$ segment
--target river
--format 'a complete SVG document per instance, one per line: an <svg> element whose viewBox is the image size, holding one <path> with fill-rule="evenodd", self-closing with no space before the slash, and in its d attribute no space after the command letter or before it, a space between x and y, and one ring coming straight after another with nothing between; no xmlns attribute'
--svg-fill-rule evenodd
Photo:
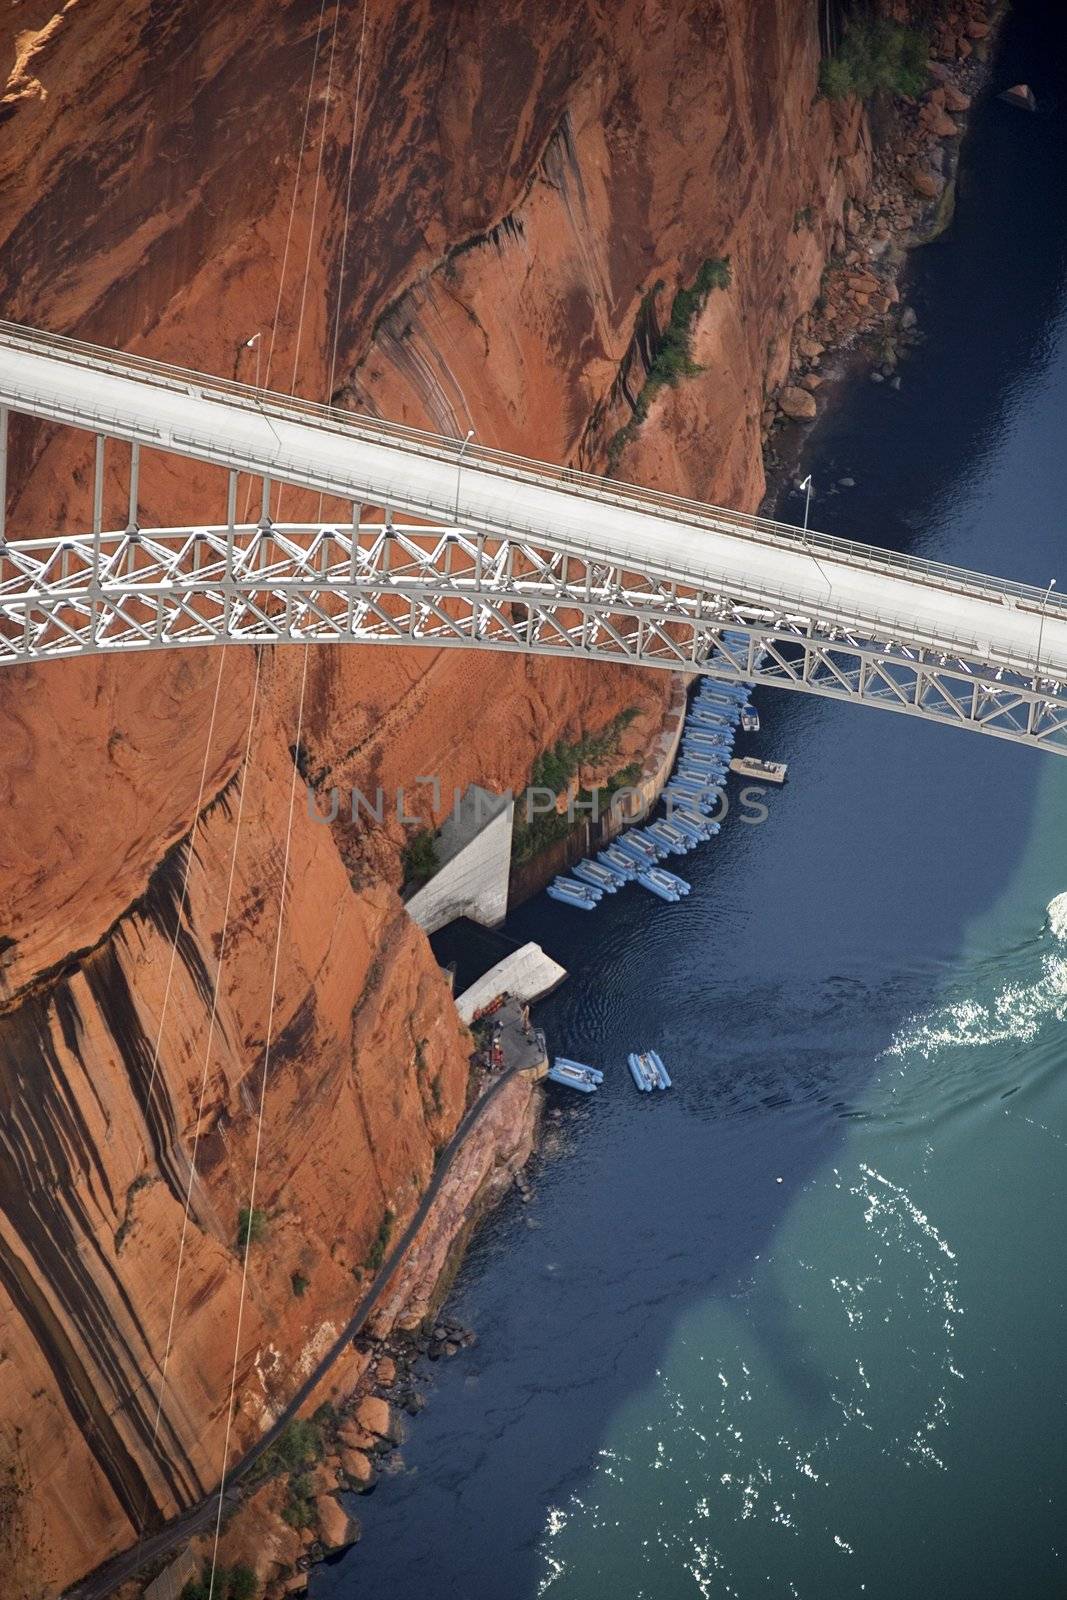
<svg viewBox="0 0 1067 1600"><path fill-rule="evenodd" d="M762 692L755 751L790 762L790 780L759 827L732 818L719 840L686 858L691 898L671 907L629 889L586 918L539 897L509 919L508 937L538 940L571 971L570 981L538 1010L553 1046L606 1069L605 1087L587 1102L554 1090L560 1145L534 1163L532 1203L505 1202L474 1241L450 1305L479 1335L475 1349L424 1370L427 1405L402 1449L404 1469L359 1503L363 1542L312 1580L313 1600L535 1600L685 1600L691 1596L1050 1598L1065 1593L1063 1181L1067 1166L1067 909L1046 910L1066 886L1067 763L1005 742L800 696ZM990 99L978 109L964 156L957 221L949 239L916 255L908 292L927 340L905 363L899 393L860 378L816 434L804 462L819 492L811 520L825 530L1043 585L1067 579L1062 543L1067 417L1067 130L1058 108L1032 117ZM995 85L1026 79L1047 96L1067 81L1067 58L1051 8L1029 1L1008 19ZM628 1049L658 1045L676 1079L671 1094L639 1097L624 1070Z"/></svg>

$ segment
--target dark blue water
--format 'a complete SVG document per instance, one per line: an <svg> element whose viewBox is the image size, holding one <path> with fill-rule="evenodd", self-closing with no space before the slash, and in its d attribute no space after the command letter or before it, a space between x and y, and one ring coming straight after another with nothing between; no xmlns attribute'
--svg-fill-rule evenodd
<svg viewBox="0 0 1067 1600"><path fill-rule="evenodd" d="M566 1108L558 1144L537 1162L533 1204L505 1203L477 1239L455 1289L453 1309L480 1334L476 1349L425 1373L429 1402L402 1450L407 1469L359 1505L365 1538L343 1563L314 1577L314 1600L372 1594L379 1600L679 1600L693 1596L1044 1597L1063 1595L1065 1333L1062 1258L1067 1111L1067 907L1049 906L1066 887L1067 763L995 740L783 693L761 695L760 753L790 761L790 780L759 827L732 820L717 843L685 858L693 895L671 908L629 889L586 918L538 898L509 921L508 937L538 939L572 977L539 1011L554 1046L606 1069L601 1094ZM861 381L812 445L816 525L1034 583L1061 576L1067 385L1065 118L1058 110L1032 118L991 101L976 115L954 234L915 262L911 293L928 340L905 365L899 394ZM1009 22L996 82L1031 81L1040 97L1066 80L1062 38L1040 6L1022 4ZM638 1097L623 1067L628 1049L659 1046L676 1079L670 1095ZM843 475L858 487L828 494Z"/></svg>

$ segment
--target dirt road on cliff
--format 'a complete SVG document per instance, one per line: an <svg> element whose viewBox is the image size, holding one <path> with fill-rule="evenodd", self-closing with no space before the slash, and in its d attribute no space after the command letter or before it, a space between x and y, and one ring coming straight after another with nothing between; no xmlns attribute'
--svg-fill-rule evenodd
<svg viewBox="0 0 1067 1600"><path fill-rule="evenodd" d="M241 1497L241 1482L255 1463L270 1449L365 1323L427 1217L458 1152L478 1121L519 1069L514 1067L506 1069L467 1111L443 1150L430 1182L403 1234L340 1334L294 1395L277 1421L228 1473L224 1501L227 1508L236 1505ZM103 1564L96 1571L64 1591L64 1600L106 1600L118 1585L136 1576L141 1570L165 1556L213 1522L218 1506L217 1489L140 1543Z"/></svg>

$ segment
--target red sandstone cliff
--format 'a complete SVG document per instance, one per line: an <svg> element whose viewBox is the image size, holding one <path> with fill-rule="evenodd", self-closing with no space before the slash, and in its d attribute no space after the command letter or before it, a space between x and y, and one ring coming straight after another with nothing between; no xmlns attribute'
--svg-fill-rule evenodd
<svg viewBox="0 0 1067 1600"><path fill-rule="evenodd" d="M568 6L370 0L360 72L361 4L321 8L311 0L221 8L205 0L20 0L5 21L8 87L0 106L0 309L4 316L245 379L256 374L241 341L278 319L269 382L324 398L337 317L336 396L344 403L556 460L598 467L642 377L638 308L659 279L668 296L708 258L730 257L732 285L712 292L694 332L699 375L660 393L620 469L648 482L753 509L763 491L758 428L765 393L785 376L792 324L813 299L845 197L867 182L865 124L814 100L818 58L815 7L797 0L587 0ZM246 763L255 658L237 650L5 672L0 687L0 1449L4 1558L21 1594L48 1595L218 1480L241 1265L232 1243L251 1168L279 904L301 653L265 657ZM297 793L257 1199L270 1218L252 1261L238 1372L234 1447L255 1437L345 1317L384 1214L409 1215L464 1102L467 1045L423 936L407 921L396 891L398 838L343 836L309 822ZM540 749L636 705L629 749L657 725L668 676L499 657L355 650L311 653L303 740L312 766L367 789L436 770L446 797L457 783L520 787ZM12 533L62 526L87 514L87 459L67 439L17 438ZM207 471L179 480L145 463L144 521L204 518L223 486ZM198 1163L156 1449L153 1434L193 1139ZM345 243L350 141L357 74L361 100ZM233 896L223 949L225 891L239 817ZM213 740L204 746L222 662Z"/></svg>

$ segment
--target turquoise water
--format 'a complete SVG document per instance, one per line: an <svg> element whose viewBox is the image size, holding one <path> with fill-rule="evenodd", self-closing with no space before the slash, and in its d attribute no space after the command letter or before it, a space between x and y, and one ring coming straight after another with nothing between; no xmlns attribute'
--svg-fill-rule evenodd
<svg viewBox="0 0 1067 1600"><path fill-rule="evenodd" d="M344 1561L313 1575L314 1600L373 1592L380 1600L684 1600L696 1596L986 1600L1063 1595L1065 1332L1063 1273L1067 1139L1067 902L1067 761L886 713L784 694L761 694L757 753L790 761L790 780L758 828L731 818L718 841L685 858L693 895L673 908L626 890L585 918L538 897L509 921L511 939L537 938L571 975L538 1012L555 1048L606 1070L595 1098L550 1091L560 1133L534 1165L532 1203L505 1202L477 1238L455 1288L451 1309L479 1333L477 1348L420 1374L429 1401L402 1449L403 1469L357 1505L365 1537ZM977 112L952 237L917 257L909 292L928 338L903 367L900 393L861 381L816 434L803 467L815 476L814 523L828 530L1042 584L1063 570L1067 395L1067 124L1051 95L1067 77L1063 40L1049 9L1031 2L1012 12L996 82L1031 81L1044 105L1032 118L991 101ZM638 1096L625 1073L626 1051L654 1043L676 1081L669 1095Z"/></svg>

